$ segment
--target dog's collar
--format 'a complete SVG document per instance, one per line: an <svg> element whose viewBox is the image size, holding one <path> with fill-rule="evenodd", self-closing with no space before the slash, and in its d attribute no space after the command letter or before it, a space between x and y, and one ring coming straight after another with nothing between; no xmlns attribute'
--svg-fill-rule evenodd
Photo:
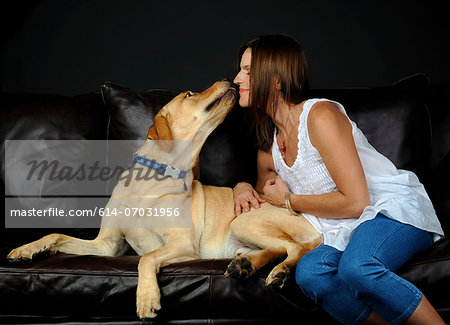
<svg viewBox="0 0 450 325"><path fill-rule="evenodd" d="M141 156L134 154L133 161L145 167L155 170L158 174L171 177L174 179L180 179L184 180L188 173L184 170L165 164L158 162L155 160L151 159ZM186 182L184 181L184 190L187 190Z"/></svg>

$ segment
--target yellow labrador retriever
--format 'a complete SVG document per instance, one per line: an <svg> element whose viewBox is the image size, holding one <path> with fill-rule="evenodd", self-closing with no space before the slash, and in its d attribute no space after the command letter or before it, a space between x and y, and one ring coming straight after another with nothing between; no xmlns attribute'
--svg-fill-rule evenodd
<svg viewBox="0 0 450 325"><path fill-rule="evenodd" d="M132 207L151 207L161 205L164 199L174 197L191 202L192 222L191 227L169 227L156 228L141 224L139 218L133 219L129 216L103 217L100 232L95 240L83 240L59 234L52 234L13 250L7 255L10 260L31 259L34 255L43 252L116 256L122 254L128 243L141 257L138 267L137 313L140 318L156 317L156 311L160 309L160 293L156 278L160 267L176 262L202 258L233 258L224 276L235 278L251 276L258 269L269 262L286 255L285 259L273 269L267 278L266 285L279 287L283 285L289 271L303 255L316 247L321 241L320 235L304 217L291 215L286 209L273 206L268 203L262 204L260 209L253 209L235 219L233 193L232 188L206 186L194 180L192 169L207 137L224 119L235 103L237 94L228 81L220 81L201 93L184 92L177 96L158 113L148 133L148 140L189 140L193 154L187 155L181 146L172 141L163 142L146 140L137 152L139 159L161 163L169 169L169 176L162 180L141 181L134 179L125 187L125 178L117 184L105 209L124 209ZM179 163L189 155L187 166ZM186 184L192 184L191 191L186 191Z"/></svg>

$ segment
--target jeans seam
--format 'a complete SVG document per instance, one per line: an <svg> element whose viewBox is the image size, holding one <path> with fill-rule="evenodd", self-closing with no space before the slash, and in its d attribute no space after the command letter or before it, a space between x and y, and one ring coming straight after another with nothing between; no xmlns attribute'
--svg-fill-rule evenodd
<svg viewBox="0 0 450 325"><path fill-rule="evenodd" d="M417 308L421 301L423 296L422 293L419 294L415 292L416 298L412 304L400 315L396 318L390 322L387 324L394 325L400 324L409 318Z"/></svg>
<svg viewBox="0 0 450 325"><path fill-rule="evenodd" d="M363 323L367 319L370 314L371 308L368 306L366 306L365 310L361 312L359 316L353 321L353 325L354 323L355 325Z"/></svg>
<svg viewBox="0 0 450 325"><path fill-rule="evenodd" d="M400 224L397 224L395 228L390 231L383 239L384 240L380 241L376 247L372 256L373 257L375 258L375 256L379 250L379 249L384 242L396 231L403 225L399 223Z"/></svg>
<svg viewBox="0 0 450 325"><path fill-rule="evenodd" d="M402 318L404 314L406 314L411 308L411 306L414 306L418 298L422 299L422 294L419 289L415 288L414 286L412 287L401 281L398 281L398 278L392 275L390 270L389 272L389 269L386 275L388 276L407 289L416 296L416 298L413 302L410 307L409 307L400 315L391 322L387 322L390 324L397 324L395 320ZM386 270L381 268L377 265L374 265L377 270L384 271ZM417 289L417 291L415 290L413 289ZM417 304L416 307L417 309Z"/></svg>
<svg viewBox="0 0 450 325"><path fill-rule="evenodd" d="M335 270L336 268L336 267L328 265L327 261L330 256L335 254L339 254L341 252L330 251L332 252L330 252L326 254L322 255L322 258L321 256L323 267L324 265L327 269L328 270Z"/></svg>

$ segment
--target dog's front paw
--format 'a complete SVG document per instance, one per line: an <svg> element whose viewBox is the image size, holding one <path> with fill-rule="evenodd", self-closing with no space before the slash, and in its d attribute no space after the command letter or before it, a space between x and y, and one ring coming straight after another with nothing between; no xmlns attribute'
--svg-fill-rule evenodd
<svg viewBox="0 0 450 325"><path fill-rule="evenodd" d="M23 261L27 261L31 260L36 253L37 253L34 248L29 245L24 245L22 246L12 250L7 256L8 260L11 262Z"/></svg>
<svg viewBox="0 0 450 325"><path fill-rule="evenodd" d="M275 289L282 289L289 277L290 271L289 267L284 267L280 269L274 268L271 272L266 279L266 286Z"/></svg>
<svg viewBox="0 0 450 325"><path fill-rule="evenodd" d="M236 256L231 262L228 266L226 271L224 275L228 278L241 279L247 278L253 274L254 273L254 269L251 263L247 257L243 256Z"/></svg>
<svg viewBox="0 0 450 325"><path fill-rule="evenodd" d="M153 290L149 289L147 290L138 288L137 293L136 307L137 309L137 316L142 319L153 318L157 316L156 310L157 311L161 309L160 299L160 295L159 290Z"/></svg>

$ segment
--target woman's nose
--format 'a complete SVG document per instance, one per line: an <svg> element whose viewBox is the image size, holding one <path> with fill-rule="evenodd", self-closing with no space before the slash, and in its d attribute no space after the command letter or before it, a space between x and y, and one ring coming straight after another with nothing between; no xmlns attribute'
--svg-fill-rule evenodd
<svg viewBox="0 0 450 325"><path fill-rule="evenodd" d="M238 73L234 79L233 81L234 83L239 85L242 81L239 75L241 74Z"/></svg>

